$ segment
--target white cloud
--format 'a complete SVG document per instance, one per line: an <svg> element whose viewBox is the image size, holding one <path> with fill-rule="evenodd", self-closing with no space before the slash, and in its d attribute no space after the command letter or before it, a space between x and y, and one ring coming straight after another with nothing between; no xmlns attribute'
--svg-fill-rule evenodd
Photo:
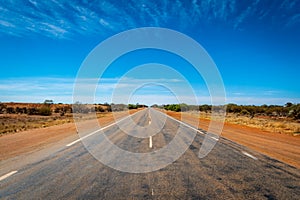
<svg viewBox="0 0 300 200"><path fill-rule="evenodd" d="M31 101L35 102L39 99L44 99L52 96L57 103L57 100L68 99L69 104L72 98L75 79L71 78L62 78L40 77L32 77L30 78L26 78L4 79L0 80L0 92L1 94L0 101L22 101L23 97L25 99L23 101ZM76 80L78 90L80 94L86 94L94 93L96 88L96 98L101 97L107 97L112 96L114 91L120 91L114 94L119 96L118 98L122 96L128 96L128 93L131 93L133 89L137 88L142 87L144 83L159 83L165 85L171 86L172 84L176 84L172 87L176 87L179 93L184 94L186 93L186 88L180 88L180 80L174 79L138 79L128 78L124 77L120 83L118 78L105 78L101 79L100 84L98 84L98 79L80 79ZM148 95L147 91L154 93L146 88L144 94ZM155 95L164 95L161 92Z"/></svg>
<svg viewBox="0 0 300 200"><path fill-rule="evenodd" d="M113 29L113 25L112 27L109 22L108 22L102 18L100 18L99 23L104 27L109 29Z"/></svg>
<svg viewBox="0 0 300 200"><path fill-rule="evenodd" d="M265 104L270 105L283 105L287 102L291 102L298 103L300 102L300 98L296 98L282 97L281 98L275 97L255 97L251 96L245 97L228 97L226 101L228 103L232 103L244 105L261 105Z"/></svg>
<svg viewBox="0 0 300 200"><path fill-rule="evenodd" d="M14 27L16 26L11 23L3 20L0 20L0 25L7 27Z"/></svg>
<svg viewBox="0 0 300 200"><path fill-rule="evenodd" d="M189 30L193 28L201 28L203 24L221 22L238 29L245 21L249 16L260 19L268 17L277 18L276 22L288 22L287 26L299 23L298 13L294 11L297 4L293 1L275 2L272 8L259 8L260 0L243 2L245 1L227 0L220 1L216 0L207 0L203 1L197 0L187 3L181 0L171 1L163 0L158 2L154 1L128 1L125 4L117 1L111 2L106 0L98 2L90 2L72 1L67 3L55 0L49 1L42 1L30 0L30 5L24 1L11 1L1 5L0 10L1 14L0 21L0 26L2 34L8 34L20 36L29 35L33 33L45 35L49 37L66 38L71 38L77 34L81 35L110 34L119 32L127 29L145 26L157 26L166 27L173 26L176 20L176 27L182 31ZM279 11L284 13L273 16L273 14ZM47 30L44 23L49 25Z"/></svg>
<svg viewBox="0 0 300 200"><path fill-rule="evenodd" d="M162 104L184 102L190 104L211 104L211 98L206 90L200 87L196 88L198 92L196 96L188 93L186 87L177 80L159 79L141 79L125 78L123 82L118 85L118 78L108 78L104 79L101 79L101 83L96 91L95 102L112 102L113 94L115 95L114 100L115 103L134 103L155 104L153 103ZM0 101L5 102L15 101L22 102L42 102L46 99L52 99L56 102L62 102L71 103L72 99L74 83L75 79L71 78L32 77L34 78L21 78L0 80ZM231 91L227 92L226 103L247 104L253 104L257 105L266 104L279 104L283 105L287 102L292 102L296 103L300 102L300 98L296 97L287 97L282 91L270 90L256 90L256 93L242 90L244 92L236 91ZM175 93L174 94L166 88L159 89L154 87L141 87L141 91L134 92L131 90L146 83L158 83L169 84ZM93 90L95 86L93 83L97 83L98 79L82 79L78 82L83 83L83 90ZM215 102L222 102L223 97L215 97ZM81 99L85 99L90 103L90 99L82 95ZM112 93L116 88L120 91L119 93Z"/></svg>

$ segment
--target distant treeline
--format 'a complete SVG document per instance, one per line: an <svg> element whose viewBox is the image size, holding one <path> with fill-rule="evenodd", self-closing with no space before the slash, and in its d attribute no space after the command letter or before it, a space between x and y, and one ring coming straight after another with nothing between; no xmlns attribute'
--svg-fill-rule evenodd
<svg viewBox="0 0 300 200"><path fill-rule="evenodd" d="M42 103L0 103L0 114L19 114L36 115L49 116L54 113L59 114L62 116L68 113L82 113L99 112L103 112L122 111L130 109L137 109L143 107L147 107L146 105L134 104L110 104L106 103L102 104L84 104L77 102L74 104L61 104L63 103L54 104L52 100L46 100Z"/></svg>
<svg viewBox="0 0 300 200"><path fill-rule="evenodd" d="M261 115L279 117L290 117L296 119L300 119L300 104L294 104L289 102L284 105L285 106L275 105L263 105L259 106L253 105L247 105L227 104L226 107L226 112L250 116L250 117L254 117L256 115ZM177 112L183 111L194 111L211 112L212 106L207 104L201 105L196 105L178 104L156 105L156 104L151 107L157 107ZM224 111L224 106L214 106L214 111L217 111L223 109Z"/></svg>

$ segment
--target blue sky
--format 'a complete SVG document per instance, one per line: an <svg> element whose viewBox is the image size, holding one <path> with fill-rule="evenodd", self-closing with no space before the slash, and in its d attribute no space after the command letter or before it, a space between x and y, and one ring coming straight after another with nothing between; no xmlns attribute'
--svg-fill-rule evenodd
<svg viewBox="0 0 300 200"><path fill-rule="evenodd" d="M42 102L46 99L52 99L56 102L72 102L73 85L77 72L85 58L94 47L107 38L125 30L142 27L158 27L169 28L183 33L191 37L203 46L215 62L222 76L226 90L227 102L242 104L284 104L288 101L295 103L300 103L300 86L299 82L300 66L300 0L281 1L274 0L264 1L206 0L202 1L194 0L186 1L172 0L109 1L105 0L89 2L85 1L61 1L57 0L41 1L27 0L19 1L0 1L0 102ZM209 94L201 77L196 75L184 60L177 59L173 60L172 56L165 52L148 50L141 52L137 52L119 59L114 62L107 71L102 81L102 85L98 87L96 100L100 102L111 102L111 93L121 78L124 85L137 84L141 85L146 82L158 80L180 90L184 90L183 84L179 84L182 79L163 73L152 72L144 73L133 73L123 78L124 74L137 65L145 63L154 62L165 64L174 68L184 76L196 91L196 95L199 103L210 103ZM176 103L176 98L172 98L172 93L165 88L153 85L142 88L129 101L143 103ZM120 97L119 102L125 101ZM190 102L187 96L185 101Z"/></svg>

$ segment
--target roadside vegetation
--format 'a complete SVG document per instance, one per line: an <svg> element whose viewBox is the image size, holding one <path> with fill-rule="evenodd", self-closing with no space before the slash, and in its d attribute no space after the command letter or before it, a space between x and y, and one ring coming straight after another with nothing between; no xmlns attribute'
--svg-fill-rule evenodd
<svg viewBox="0 0 300 200"><path fill-rule="evenodd" d="M81 120L91 119L93 116L89 113L96 113L98 118L100 118L112 112L117 112L142 108L148 106L137 104L110 104L106 103L102 104L84 104L77 102L73 105L69 104L55 103L51 100L46 100L42 103L0 103L0 136L4 134L17 132L36 128L40 128L67 123L73 122L73 117L79 118ZM300 104L295 104L287 102L284 106L276 105L263 105L259 106L253 105L244 105L230 104L226 105L226 117L225 122L229 123L254 127L268 131L296 135L300 135ZM171 111L188 113L204 119L210 120L210 114L213 106L207 104L201 105L174 104L162 105L155 105L157 104L151 106L154 107ZM215 106L214 110L218 111L225 106Z"/></svg>
<svg viewBox="0 0 300 200"><path fill-rule="evenodd" d="M65 104L59 103L55 104L52 100L46 100L42 103L0 103L0 136L4 134L12 133L38 128L43 128L51 126L74 122L73 117L76 117L77 119L84 120L90 119L95 116L90 114L95 112L98 119L105 116L113 111L116 112L137 109L144 107L146 105L132 104L127 105L123 104L110 104L106 103L102 104L84 104L77 102L73 105L69 104Z"/></svg>
<svg viewBox="0 0 300 200"><path fill-rule="evenodd" d="M290 118L296 120L300 120L300 104L293 104L289 102L284 105L285 106L275 105L263 105L259 106L253 105L247 105L227 104L226 107L226 112L229 113L233 113L238 115L247 116L251 118L255 116L259 116L280 117L285 117ZM201 111L206 113L211 112L212 108L212 106L207 104L196 106L198 105L176 104L169 104L167 105L154 105L151 107L156 107L163 108L163 109L177 112L184 111L182 112L189 111ZM220 110L225 107L223 106L214 106L214 110L216 111Z"/></svg>
<svg viewBox="0 0 300 200"><path fill-rule="evenodd" d="M226 115L225 122L228 123L247 126L250 127L258 128L262 130L279 133L282 133L296 136L300 136L300 104L295 104L288 102L284 106L276 105L263 105L259 106L253 105L244 105L230 104L226 105ZM173 104L167 105L154 105L151 107L155 107L169 111L179 112L181 111L192 115L201 119L211 120L212 105L201 105ZM217 111L225 107L221 106L215 106L213 110Z"/></svg>

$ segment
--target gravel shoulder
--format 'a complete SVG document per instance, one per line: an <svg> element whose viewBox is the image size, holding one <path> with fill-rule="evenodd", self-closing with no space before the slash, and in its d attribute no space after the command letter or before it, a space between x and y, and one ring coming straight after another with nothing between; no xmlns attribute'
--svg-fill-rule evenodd
<svg viewBox="0 0 300 200"><path fill-rule="evenodd" d="M227 123L225 123L221 136L225 138L264 154L273 158L279 160L297 168L300 169L300 137L284 134L277 133L266 131L261 130L257 128L249 127L242 125L238 125ZM165 113L177 119L181 119L181 115L185 115L183 118L185 122L195 126L197 126L201 129L207 131L209 126L210 120L204 119L200 119L189 113L178 113L169 111Z"/></svg>

